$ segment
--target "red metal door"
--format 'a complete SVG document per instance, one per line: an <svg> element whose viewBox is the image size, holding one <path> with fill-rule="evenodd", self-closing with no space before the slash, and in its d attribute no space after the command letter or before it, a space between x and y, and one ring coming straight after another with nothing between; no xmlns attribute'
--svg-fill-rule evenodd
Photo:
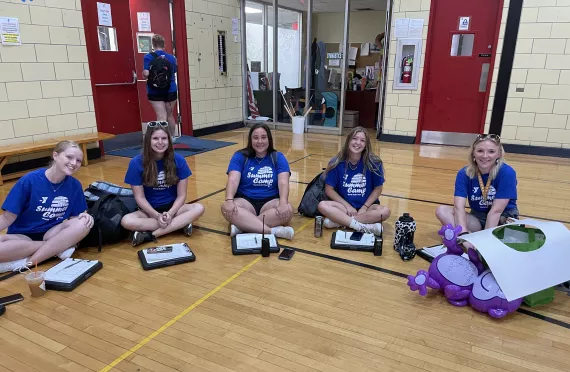
<svg viewBox="0 0 570 372"><path fill-rule="evenodd" d="M424 75L418 134L424 131L465 133L479 133L483 132L497 40L503 0L464 1L448 0L433 0L429 26L428 44L426 54L426 67Z"/></svg>
<svg viewBox="0 0 570 372"><path fill-rule="evenodd" d="M124 0L103 0L99 2L110 5L110 18L105 19L100 23L102 9L98 8L98 0L81 0L89 65L98 130L114 134L120 134L141 131L141 125L138 94L136 81L135 62L130 17L129 2Z"/></svg>
<svg viewBox="0 0 570 372"><path fill-rule="evenodd" d="M146 83L142 76L144 57L147 53L139 44L143 40L147 40L154 34L159 34L163 36L165 40L165 51L176 56L172 36L172 23L170 9L170 5L168 0L130 0L131 20L133 31L133 35L134 47L136 54L135 60L138 79L137 87L139 95L140 115L143 123L156 120L156 115L150 103L147 98ZM147 27L139 30L138 13L150 13L150 21L147 25L151 27L149 32ZM173 115L177 118L176 107ZM184 92L179 91L179 95Z"/></svg>

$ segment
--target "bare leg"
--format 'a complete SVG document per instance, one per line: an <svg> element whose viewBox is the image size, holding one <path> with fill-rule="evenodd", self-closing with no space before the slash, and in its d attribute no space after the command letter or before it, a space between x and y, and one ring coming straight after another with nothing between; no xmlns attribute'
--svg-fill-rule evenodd
<svg viewBox="0 0 570 372"><path fill-rule="evenodd" d="M391 212L389 208L385 206L382 206L377 204L373 204L366 212L358 215L354 217L356 221L366 224L376 223L384 221L390 216Z"/></svg>
<svg viewBox="0 0 570 372"><path fill-rule="evenodd" d="M39 241L33 241L28 237L24 235L14 234L7 234L5 235L0 235L0 262L10 262L28 257L32 255L42 246L43 242Z"/></svg>
<svg viewBox="0 0 570 372"><path fill-rule="evenodd" d="M89 233L90 229L86 226L84 221L74 217L73 219L67 220L54 227L47 232L42 245L30 258L30 262L42 262L64 251L78 243Z"/></svg>
<svg viewBox="0 0 570 372"><path fill-rule="evenodd" d="M169 128L171 136L175 136L176 134L176 121L173 112L174 108L176 104L176 99L175 101L169 102L165 102L165 106L167 118L167 121L169 125Z"/></svg>
<svg viewBox="0 0 570 372"><path fill-rule="evenodd" d="M277 208L279 204L279 199L275 199L268 202L264 205L260 211L260 215L256 217L259 221L263 221L263 216L265 216L265 225L269 227L284 226L288 225L292 218L293 212L293 208L291 204L287 204L291 212L291 217L287 221L283 221L277 214Z"/></svg>
<svg viewBox="0 0 570 372"><path fill-rule="evenodd" d="M262 233L262 229L265 234L271 234L271 229L268 225L264 225L258 218L258 216L256 216L254 207L249 202L242 198L238 198L233 200L237 206L238 212L231 218L226 218L230 223L235 225L241 230L245 232L256 233Z"/></svg>
<svg viewBox="0 0 570 372"><path fill-rule="evenodd" d="M451 206L440 205L436 210L436 216L443 226L449 224L455 227L455 208ZM477 218L471 214L467 214L467 227L469 231L473 232L482 230L481 224Z"/></svg>
<svg viewBox="0 0 570 372"><path fill-rule="evenodd" d="M179 210L168 226L164 228L159 228L153 231L153 236L158 237L183 228L183 227L187 226L199 218L204 213L205 209L203 205L199 203L194 203L192 204L186 204L182 206Z"/></svg>
<svg viewBox="0 0 570 372"><path fill-rule="evenodd" d="M157 121L167 121L167 114L165 102L161 101L150 101L151 105L156 113Z"/></svg>

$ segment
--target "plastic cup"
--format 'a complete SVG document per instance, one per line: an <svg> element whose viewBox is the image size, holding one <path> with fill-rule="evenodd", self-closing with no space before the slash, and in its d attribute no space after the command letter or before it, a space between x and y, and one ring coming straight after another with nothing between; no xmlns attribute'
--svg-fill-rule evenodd
<svg viewBox="0 0 570 372"><path fill-rule="evenodd" d="M25 275L25 279L29 286L32 297L39 297L44 295L46 291L45 282L45 271L38 271L36 272L31 272Z"/></svg>

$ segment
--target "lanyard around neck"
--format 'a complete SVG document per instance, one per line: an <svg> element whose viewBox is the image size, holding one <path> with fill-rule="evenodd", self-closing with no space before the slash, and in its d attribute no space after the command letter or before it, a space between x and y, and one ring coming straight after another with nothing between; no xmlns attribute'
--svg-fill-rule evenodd
<svg viewBox="0 0 570 372"><path fill-rule="evenodd" d="M482 193L483 200L486 204L488 192L491 185L491 175L489 174L486 184L484 186L481 173L478 170L477 172L478 180L480 188Z"/></svg>

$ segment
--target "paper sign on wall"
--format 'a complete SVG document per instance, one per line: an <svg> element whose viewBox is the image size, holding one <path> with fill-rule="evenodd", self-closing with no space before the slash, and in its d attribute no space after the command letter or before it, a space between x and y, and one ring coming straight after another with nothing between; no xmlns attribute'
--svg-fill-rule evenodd
<svg viewBox="0 0 570 372"><path fill-rule="evenodd" d="M408 33L408 37L411 38L422 38L423 33L424 19L410 19Z"/></svg>
<svg viewBox="0 0 570 372"><path fill-rule="evenodd" d="M140 32L151 32L150 12L137 12L138 26L139 33Z"/></svg>
<svg viewBox="0 0 570 372"><path fill-rule="evenodd" d="M21 45L19 26L19 22L18 18L0 17L0 33L1 43L4 45Z"/></svg>
<svg viewBox="0 0 570 372"><path fill-rule="evenodd" d="M105 26L112 27L112 23L111 6L110 4L97 2L98 18L99 25Z"/></svg>
<svg viewBox="0 0 570 372"><path fill-rule="evenodd" d="M460 17L458 30L460 31L464 31L469 30L470 22L470 17Z"/></svg>
<svg viewBox="0 0 570 372"><path fill-rule="evenodd" d="M232 18L232 34L234 35L238 35L239 33L239 20L236 18Z"/></svg>
<svg viewBox="0 0 570 372"><path fill-rule="evenodd" d="M399 18L401 19L396 19L395 24L395 37L398 38L407 38L408 36L410 19L406 18Z"/></svg>

